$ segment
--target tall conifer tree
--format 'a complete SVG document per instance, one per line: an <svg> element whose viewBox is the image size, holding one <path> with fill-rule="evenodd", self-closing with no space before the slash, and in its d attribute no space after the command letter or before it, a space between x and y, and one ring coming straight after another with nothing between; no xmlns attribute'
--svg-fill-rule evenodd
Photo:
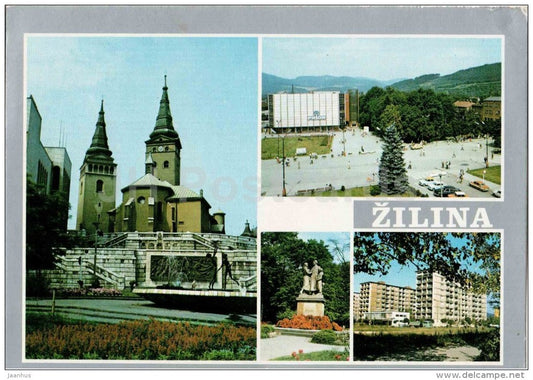
<svg viewBox="0 0 533 380"><path fill-rule="evenodd" d="M379 167L379 185L382 192L388 195L395 194L402 194L408 190L408 183L407 172L403 156L402 141L393 123L385 131L383 138L384 144Z"/></svg>

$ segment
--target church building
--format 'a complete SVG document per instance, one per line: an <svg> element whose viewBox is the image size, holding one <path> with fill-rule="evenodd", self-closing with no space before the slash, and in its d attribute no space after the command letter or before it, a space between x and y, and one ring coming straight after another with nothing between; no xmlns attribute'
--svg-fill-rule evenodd
<svg viewBox="0 0 533 380"><path fill-rule="evenodd" d="M87 153L80 172L80 195L78 209L78 227L90 231L91 226L97 226L103 232L173 232L224 233L225 214L221 211L210 214L210 205L203 195L202 189L199 193L180 185L180 155L182 147L179 135L174 128L165 75L165 82L155 126L145 143L145 175L122 189L122 202L115 207L115 189L116 165L113 161L107 142L104 117L103 104L100 113L92 143Z"/></svg>

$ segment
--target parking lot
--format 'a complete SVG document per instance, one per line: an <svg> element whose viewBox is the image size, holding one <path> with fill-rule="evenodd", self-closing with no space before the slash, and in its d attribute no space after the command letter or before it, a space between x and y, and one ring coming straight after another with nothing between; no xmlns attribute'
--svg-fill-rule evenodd
<svg viewBox="0 0 533 380"><path fill-rule="evenodd" d="M331 185L333 189L348 188L373 185L378 183L379 162L382 150L382 143L380 139L370 134L366 135L358 130L344 132L345 141L343 144L343 132L334 132L331 154L319 155L316 159L307 156L289 157L285 172L287 196L293 196L304 190L322 189ZM485 166L486 147L484 139L471 139L461 143L444 141L438 141L427 144L421 149L414 150L405 145L404 157L410 185L433 198L433 192L418 184L419 180L433 174L440 173L442 182L446 185L452 185L460 189L469 197L485 197L492 198L492 190L500 189L500 185L485 181L491 191L483 192L469 186L469 182L480 178L467 174L466 170L481 168ZM281 163L274 159L261 161L261 192L263 196L281 196L283 176ZM489 166L501 165L501 154L492 154L492 148L489 145ZM462 182L458 182L461 170L465 173ZM345 148L346 155L341 154Z"/></svg>

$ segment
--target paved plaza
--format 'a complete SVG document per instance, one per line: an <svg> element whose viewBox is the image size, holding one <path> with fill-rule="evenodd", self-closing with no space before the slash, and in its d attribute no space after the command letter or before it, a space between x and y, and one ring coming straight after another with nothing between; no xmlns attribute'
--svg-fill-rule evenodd
<svg viewBox="0 0 533 380"><path fill-rule="evenodd" d="M285 356L290 356L293 352L297 352L303 349L303 353L307 353L321 351L335 351L344 352L344 346L340 346L312 343L311 342L311 337L286 335L279 335L274 337L260 340L259 355L259 361L266 361Z"/></svg>
<svg viewBox="0 0 533 380"><path fill-rule="evenodd" d="M289 158L289 163L285 171L287 196L295 196L300 191L324 188L331 184L334 189L368 186L378 184L379 161L382 153L382 143L380 139L370 134L364 134L360 129L344 132L346 142L343 144L343 132L329 132L334 135L331 154L320 155L313 159L309 155ZM486 154L485 139L471 139L461 143L444 141L437 141L424 145L423 149L412 150L406 146L404 153L405 164L412 167L407 169L410 186L433 197L432 192L417 184L419 179L443 171L442 181L447 185L453 185L465 192L468 197L492 197L492 189L500 189L500 185L485 181L491 191L481 192L469 186L468 182L479 178L470 175L465 171L484 167L484 158ZM261 161L261 192L263 196L281 196L282 188L282 166L276 159ZM501 164L501 154L492 154L492 149L489 145L489 166ZM457 183L461 168L465 173L462 183ZM442 162L450 162L449 169L443 168ZM345 144L346 156L341 155Z"/></svg>

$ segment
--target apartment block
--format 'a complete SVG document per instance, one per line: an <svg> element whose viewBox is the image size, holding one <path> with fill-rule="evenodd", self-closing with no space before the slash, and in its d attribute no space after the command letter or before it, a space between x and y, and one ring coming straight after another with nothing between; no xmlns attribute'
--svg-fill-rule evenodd
<svg viewBox="0 0 533 380"><path fill-rule="evenodd" d="M469 318L473 320L485 320L487 317L486 309L487 305L487 298L486 294L477 294L455 283L449 281L443 276L437 273L421 272L417 272L417 282L416 299L417 305L415 317L418 319L433 319L435 326L444 325L441 320L448 319L459 321Z"/></svg>
<svg viewBox="0 0 533 380"><path fill-rule="evenodd" d="M403 287L386 284L384 281L379 282L365 282L361 284L359 300L359 307L358 314L354 314L356 319L389 319L393 312L412 312L415 310L416 294L415 290L409 287Z"/></svg>

